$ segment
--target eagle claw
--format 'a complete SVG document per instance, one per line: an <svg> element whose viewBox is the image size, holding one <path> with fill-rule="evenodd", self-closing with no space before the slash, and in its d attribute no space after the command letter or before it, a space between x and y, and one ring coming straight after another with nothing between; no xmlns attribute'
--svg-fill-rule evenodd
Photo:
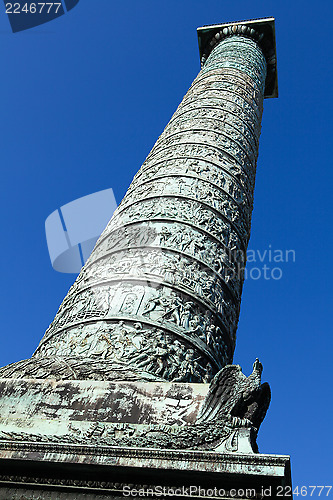
<svg viewBox="0 0 333 500"><path fill-rule="evenodd" d="M242 418L234 416L229 416L230 419L232 427L251 427L253 426L252 422L248 419L246 418Z"/></svg>

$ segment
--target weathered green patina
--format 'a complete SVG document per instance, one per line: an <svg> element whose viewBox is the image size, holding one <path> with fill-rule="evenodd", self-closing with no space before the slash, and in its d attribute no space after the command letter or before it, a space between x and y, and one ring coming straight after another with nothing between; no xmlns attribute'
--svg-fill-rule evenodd
<svg viewBox="0 0 333 500"><path fill-rule="evenodd" d="M126 194L77 279L69 291L32 358L0 368L0 498L19 499L122 498L126 487L146 488L160 486L218 487L225 492L221 498L243 498L242 493L230 494L231 488L255 488L256 498L275 497L290 481L289 457L257 454L256 435L270 403L270 386L261 383L262 364L255 359L252 373L247 377L232 363L244 276L245 256L249 239L257 157L264 97L277 97L274 19L268 19L201 27L198 31L202 69L132 182ZM183 497L170 493L160 498ZM196 499L206 495L197 491Z"/></svg>

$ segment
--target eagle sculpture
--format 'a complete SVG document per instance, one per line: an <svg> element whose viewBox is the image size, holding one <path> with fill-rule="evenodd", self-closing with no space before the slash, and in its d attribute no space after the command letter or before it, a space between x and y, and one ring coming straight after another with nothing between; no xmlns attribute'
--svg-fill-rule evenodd
<svg viewBox="0 0 333 500"><path fill-rule="evenodd" d="M230 421L233 425L248 427L254 427L257 432L265 416L270 403L271 395L269 384L266 382L261 385L261 375L263 367L258 358L256 358L251 375L247 377L243 374L239 365L228 365L215 375L210 385L208 393L198 416L196 423L207 423L213 421Z"/></svg>

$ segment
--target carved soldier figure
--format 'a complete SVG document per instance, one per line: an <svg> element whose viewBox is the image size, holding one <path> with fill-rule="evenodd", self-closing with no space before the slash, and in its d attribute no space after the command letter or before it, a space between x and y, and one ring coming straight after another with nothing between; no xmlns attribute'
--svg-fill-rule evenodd
<svg viewBox="0 0 333 500"><path fill-rule="evenodd" d="M172 382L192 382L202 379L201 374L197 370L198 365L196 360L194 358L194 353L193 349L189 349L186 354L184 360L181 364L179 370L179 375Z"/></svg>
<svg viewBox="0 0 333 500"><path fill-rule="evenodd" d="M143 312L142 315L146 315L153 311L159 306L164 310L165 310L169 303L168 299L164 296L162 291L159 291L159 295L155 297L151 297L146 304Z"/></svg>
<svg viewBox="0 0 333 500"><path fill-rule="evenodd" d="M159 242L161 246L164 246L168 240L168 239L171 235L172 234L169 230L167 226L163 226L159 234Z"/></svg>
<svg viewBox="0 0 333 500"><path fill-rule="evenodd" d="M193 302L189 301L190 302L186 302L183 306L180 313L180 323L183 328L188 329L189 327L189 323L191 316L191 312L193 304Z"/></svg>
<svg viewBox="0 0 333 500"><path fill-rule="evenodd" d="M183 307L182 301L177 296L175 292L171 292L169 300L167 304L167 306L166 310L162 316L161 315L161 320L162 318L166 318L170 320L175 322L178 325L180 325L180 313Z"/></svg>

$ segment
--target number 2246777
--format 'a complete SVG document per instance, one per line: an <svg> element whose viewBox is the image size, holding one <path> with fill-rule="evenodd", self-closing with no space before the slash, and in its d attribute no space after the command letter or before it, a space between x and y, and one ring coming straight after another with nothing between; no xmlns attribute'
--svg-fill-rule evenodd
<svg viewBox="0 0 333 500"><path fill-rule="evenodd" d="M28 14L28 13L32 14L39 13L37 14L46 13L48 14L53 13L57 14L62 4L60 3L49 2L45 3L40 2L38 3L32 3L28 5L28 3L21 4L17 2L18 3L6 3L6 14L19 14L23 13Z"/></svg>

